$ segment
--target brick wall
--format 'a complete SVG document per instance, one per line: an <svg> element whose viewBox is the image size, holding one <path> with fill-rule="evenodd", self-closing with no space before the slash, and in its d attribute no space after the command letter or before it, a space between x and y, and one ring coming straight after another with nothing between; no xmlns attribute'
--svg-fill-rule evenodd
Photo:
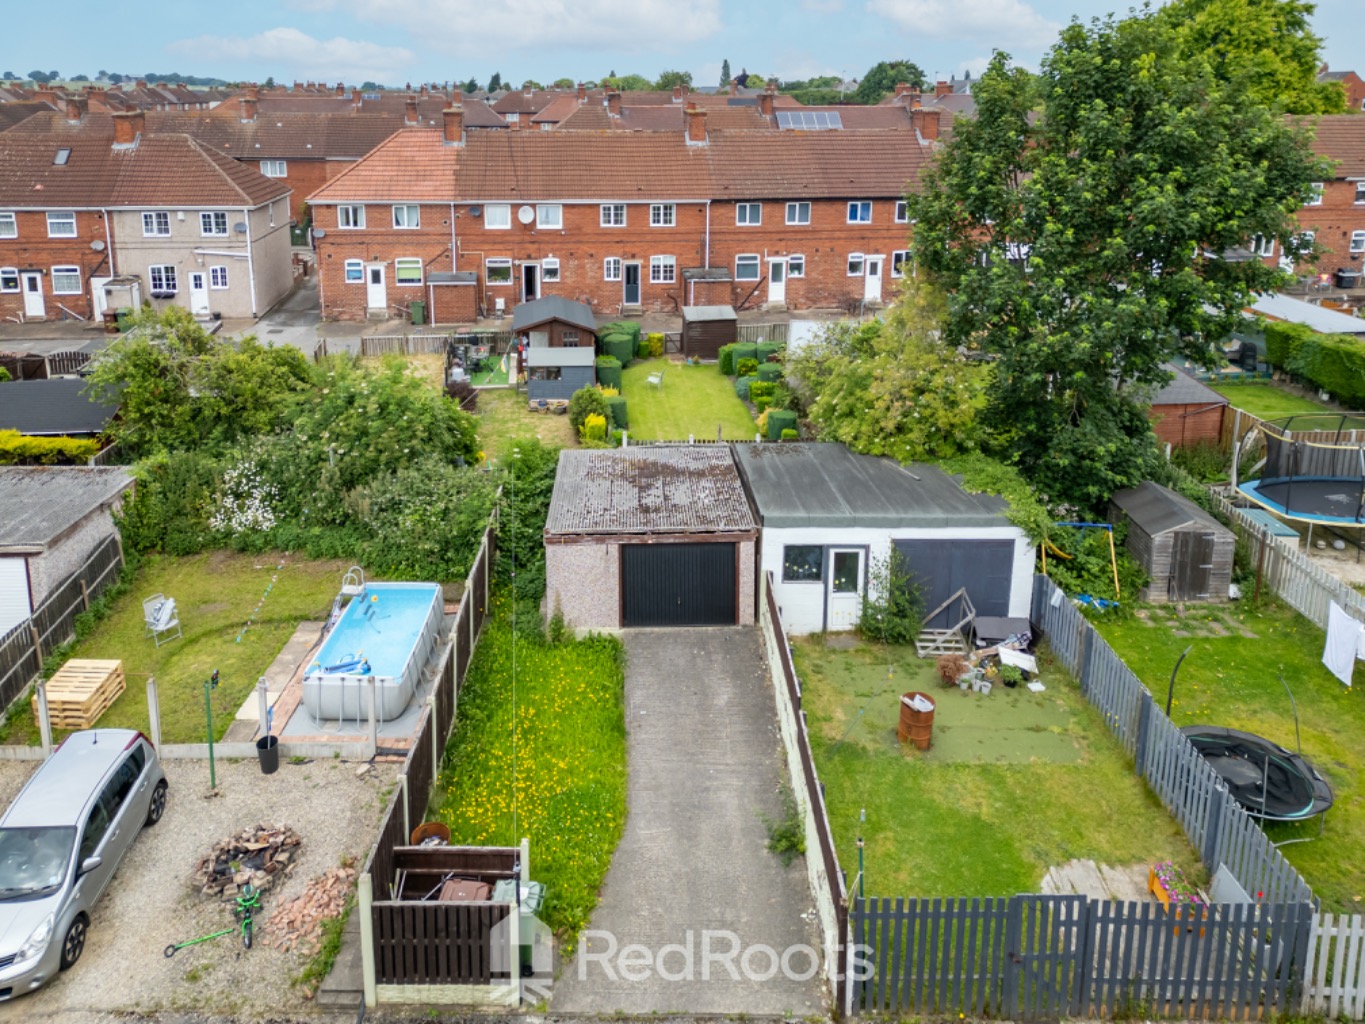
<svg viewBox="0 0 1365 1024"><path fill-rule="evenodd" d="M41 283L46 320L56 320L64 317L58 303L86 318L93 316L90 280L92 276L110 276L107 248L98 252L90 248L93 241L106 245L105 221L101 212L76 212L77 237L71 238L49 238L46 213L18 211L16 215L17 238L0 240L0 268L13 268L21 271L41 271ZM54 295L52 288L52 270L53 266L79 266L81 270L81 294ZM0 319L22 316L24 309L23 291L0 291Z"/></svg>
<svg viewBox="0 0 1365 1024"><path fill-rule="evenodd" d="M373 205L366 207L366 226L364 230L339 229L337 208L333 206L314 207L314 229L324 229L324 237L317 239L317 265L323 317L330 320L362 320L366 318L367 288L365 281L349 282L345 281L345 265L348 260L361 260L364 266L383 263L388 306L429 298L426 287L399 287L395 281L394 259L416 257L423 261L424 275L432 271L450 271L455 269L451 256L450 204L422 204L420 208L420 226L415 229L394 229L391 206Z"/></svg>
<svg viewBox="0 0 1365 1024"><path fill-rule="evenodd" d="M1153 406L1148 412L1158 441L1178 447L1203 443L1218 443L1221 438L1223 419L1227 406L1219 405L1211 408L1206 405L1171 405Z"/></svg>
<svg viewBox="0 0 1365 1024"><path fill-rule="evenodd" d="M1357 183L1340 179L1324 183L1322 204L1300 208L1297 218L1302 230L1313 231L1322 253L1316 271L1330 273L1341 267L1361 268L1365 252L1350 253L1352 232L1365 231L1365 201L1357 202ZM1299 272L1310 273L1310 269L1306 267ZM1364 201L1365 193L1359 193Z"/></svg>
<svg viewBox="0 0 1365 1024"><path fill-rule="evenodd" d="M436 285L428 288L430 324L439 325L451 325L472 323L477 317L478 299L478 290L477 285Z"/></svg>
<svg viewBox="0 0 1365 1024"><path fill-rule="evenodd" d="M291 215L294 221L302 223L306 215L307 197L352 165L355 161L335 160L311 160L289 159L286 165L287 175L284 179L294 191L291 200ZM244 161L246 165L258 170L260 165L255 161Z"/></svg>

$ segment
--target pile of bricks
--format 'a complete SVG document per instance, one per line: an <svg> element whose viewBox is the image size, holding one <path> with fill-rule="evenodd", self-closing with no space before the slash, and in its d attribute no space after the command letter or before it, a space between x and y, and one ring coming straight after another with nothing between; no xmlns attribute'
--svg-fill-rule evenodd
<svg viewBox="0 0 1365 1024"><path fill-rule="evenodd" d="M197 863L194 873L194 881L203 895L215 897L233 896L247 883L263 892L271 886L277 877L290 873L294 868L301 837L290 827L259 824L215 844L210 852Z"/></svg>
<svg viewBox="0 0 1365 1024"><path fill-rule="evenodd" d="M302 894L279 904L265 923L263 935L268 944L281 951L297 949L310 956L319 949L323 920L341 916L357 872L350 867L336 867L311 880Z"/></svg>

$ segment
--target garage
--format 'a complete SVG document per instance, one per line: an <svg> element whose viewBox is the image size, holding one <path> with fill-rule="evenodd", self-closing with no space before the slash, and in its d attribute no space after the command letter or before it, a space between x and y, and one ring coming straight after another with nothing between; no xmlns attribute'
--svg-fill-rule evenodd
<svg viewBox="0 0 1365 1024"><path fill-rule="evenodd" d="M968 540L944 541L919 540L893 540L895 548L901 554L920 593L922 605L926 613L940 606L961 588L965 588L978 615L1006 617L1010 614L1011 585L1015 564L1015 544L1011 541ZM949 620L950 610L945 609L935 620L926 622L926 626L942 628L954 625Z"/></svg>
<svg viewBox="0 0 1365 1024"><path fill-rule="evenodd" d="M731 543L621 544L622 622L623 627L697 626L732 625L736 623L736 545Z"/></svg>

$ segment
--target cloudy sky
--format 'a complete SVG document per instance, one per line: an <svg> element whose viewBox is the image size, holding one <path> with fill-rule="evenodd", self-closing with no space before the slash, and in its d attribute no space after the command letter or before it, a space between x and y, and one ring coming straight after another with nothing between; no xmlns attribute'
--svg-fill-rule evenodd
<svg viewBox="0 0 1365 1024"><path fill-rule="evenodd" d="M67 0L57 32L48 6L39 3L6 4L0 66L24 78L31 69L94 76L101 69L133 74L178 72L239 80L377 81L389 84L488 78L496 70L507 80L595 79L613 71L654 77L663 69L690 70L697 84L716 84L722 59L763 75L790 79L822 74L857 76L881 59L913 59L931 76L980 70L997 47L1034 66L1063 23L1127 8L1127 0L668 0L234 0L229 4L191 0L130 7L105 0ZM1358 0L1319 0L1315 29L1325 38L1325 58L1337 69L1363 63Z"/></svg>

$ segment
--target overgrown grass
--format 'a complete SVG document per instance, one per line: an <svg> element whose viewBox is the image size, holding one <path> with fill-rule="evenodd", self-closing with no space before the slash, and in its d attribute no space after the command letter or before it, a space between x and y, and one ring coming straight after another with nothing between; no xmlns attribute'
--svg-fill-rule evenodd
<svg viewBox="0 0 1365 1024"><path fill-rule="evenodd" d="M714 366L678 364L662 359L635 361L623 371L622 394L627 400L630 438L644 440L685 441L692 435L699 440L715 440L719 428L725 440L752 441L757 433L757 427L746 406L734 392L733 383ZM663 370L662 386L657 388L647 382L649 375Z"/></svg>
<svg viewBox="0 0 1365 1024"><path fill-rule="evenodd" d="M215 668L220 671L220 684L213 696L214 731L219 738L301 620L325 618L346 566L338 562L309 562L273 553L253 556L220 551L185 557L146 555L134 583L114 602L108 615L68 652L70 657L122 660L128 687L97 723L103 727L149 728L145 683L149 674L157 677L163 741L175 743L204 741L206 732L203 683ZM184 636L157 647L145 633L141 600L157 592L176 599ZM20 701L0 730L0 743L39 743L39 735L27 701Z"/></svg>
<svg viewBox="0 0 1365 1024"><path fill-rule="evenodd" d="M550 643L522 624L513 643L510 594L504 589L494 597L494 617L487 623L461 695L458 726L445 755L431 813L452 828L452 842L482 845L516 845L523 836L530 839L532 877L548 887L542 917L570 946L588 921L624 826L626 810L626 755L623 698L623 648L618 640L599 637Z"/></svg>
<svg viewBox="0 0 1365 1024"><path fill-rule="evenodd" d="M1334 787L1336 801L1326 817L1324 837L1281 847L1285 856L1304 875L1326 910L1359 912L1365 897L1365 863L1357 853L1365 848L1365 809L1360 800L1365 787L1365 695L1343 686L1321 664L1325 633L1298 614L1275 602L1254 611L1247 603L1229 606L1187 606L1183 614L1163 608L1143 609L1138 617L1120 622L1096 621L1102 634L1164 706L1171 672L1184 648L1193 648L1179 670L1171 717L1180 726L1198 723L1231 727L1257 733L1293 750L1296 742L1293 709L1278 676L1282 673L1297 701L1303 752ZM1267 832L1275 841L1318 836L1318 823L1267 826Z"/></svg>
<svg viewBox="0 0 1365 1024"><path fill-rule="evenodd" d="M303 988L310 1000L330 972L340 951L346 925L355 905L355 897L353 892L347 899L340 915L322 920L319 946L300 972L293 980L293 984Z"/></svg>
<svg viewBox="0 0 1365 1024"><path fill-rule="evenodd" d="M1273 419L1301 413L1318 413L1330 410L1326 406L1299 396L1272 382L1244 383L1210 384L1213 390L1229 400L1232 405L1263 419Z"/></svg>
<svg viewBox="0 0 1365 1024"><path fill-rule="evenodd" d="M512 389L503 390L483 390L478 393L476 411L480 445L490 458L508 459L515 442L528 438L536 438L546 444L558 447L566 447L575 444L574 433L567 416L553 413L529 412L526 396Z"/></svg>
<svg viewBox="0 0 1365 1024"><path fill-rule="evenodd" d="M940 688L933 661L916 659L912 648L830 649L816 636L794 643L818 772L822 780L840 863L851 879L858 870L856 838L865 839L865 891L878 896L1002 896L1037 891L1047 868L1083 857L1114 865L1174 860L1192 877L1200 877L1199 862L1176 823L1132 772L1131 764L1098 715L1059 670L1045 663L1043 695L997 687L988 697ZM901 747L895 734L901 692L924 690L935 699L934 746L925 754Z"/></svg>

